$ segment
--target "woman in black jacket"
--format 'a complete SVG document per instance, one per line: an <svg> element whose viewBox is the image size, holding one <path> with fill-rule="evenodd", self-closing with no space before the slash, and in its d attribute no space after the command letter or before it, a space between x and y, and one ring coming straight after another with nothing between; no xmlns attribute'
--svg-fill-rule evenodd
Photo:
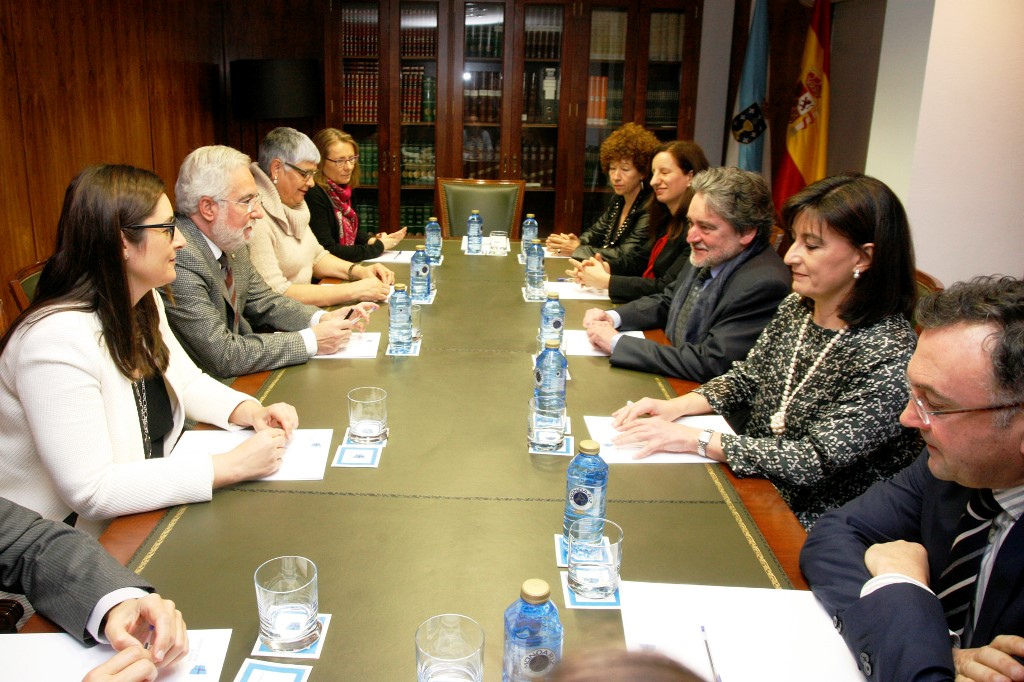
<svg viewBox="0 0 1024 682"><path fill-rule="evenodd" d="M320 153L319 171L315 177L315 185L306 193L305 200L310 213L310 228L322 246L336 257L356 263L378 257L387 249L391 249L405 236L406 228L393 233L372 234L359 228L359 219L352 205L352 192L359 182L358 145L351 135L335 128L326 128L316 134L313 140Z"/></svg>

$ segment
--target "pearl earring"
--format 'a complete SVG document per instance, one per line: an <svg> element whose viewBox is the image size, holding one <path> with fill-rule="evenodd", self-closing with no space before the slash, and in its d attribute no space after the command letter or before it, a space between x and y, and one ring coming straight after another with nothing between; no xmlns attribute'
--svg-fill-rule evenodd
<svg viewBox="0 0 1024 682"><path fill-rule="evenodd" d="M855 280L860 278L861 274L861 270L859 268L855 268L855 269L853 273L853 277Z"/></svg>
<svg viewBox="0 0 1024 682"><path fill-rule="evenodd" d="M124 259L125 261L129 260L129 254L128 252L124 252Z"/></svg>
<svg viewBox="0 0 1024 682"><path fill-rule="evenodd" d="M272 179L273 184L275 184L275 186L278 182L278 180L276 176Z"/></svg>

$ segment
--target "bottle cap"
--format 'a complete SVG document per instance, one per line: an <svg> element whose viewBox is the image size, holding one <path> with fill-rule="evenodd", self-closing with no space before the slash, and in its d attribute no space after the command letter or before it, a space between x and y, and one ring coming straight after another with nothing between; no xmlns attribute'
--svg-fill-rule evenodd
<svg viewBox="0 0 1024 682"><path fill-rule="evenodd" d="M542 243L540 239L534 239L530 241L532 242L530 243L538 244Z"/></svg>
<svg viewBox="0 0 1024 682"><path fill-rule="evenodd" d="M415 247L417 251L421 250L425 250L425 245L420 244Z"/></svg>
<svg viewBox="0 0 1024 682"><path fill-rule="evenodd" d="M530 218L534 218L535 216L535 214L531 213L529 213L525 215L527 216L525 217Z"/></svg>
<svg viewBox="0 0 1024 682"><path fill-rule="evenodd" d="M541 604L549 600L550 596L550 588L547 582L541 579L528 579L523 584L521 590L521 598L528 603L533 604Z"/></svg>
<svg viewBox="0 0 1024 682"><path fill-rule="evenodd" d="M407 285L403 283L398 283L394 285L395 291L405 291L407 287Z"/></svg>
<svg viewBox="0 0 1024 682"><path fill-rule="evenodd" d="M559 298L559 293L555 291L548 291L547 294L547 298L550 299L558 300Z"/></svg>
<svg viewBox="0 0 1024 682"><path fill-rule="evenodd" d="M588 439L580 442L578 448L579 452L590 455L596 455L600 453L600 446L598 442Z"/></svg>
<svg viewBox="0 0 1024 682"><path fill-rule="evenodd" d="M479 214L480 211L477 209L472 209L471 212L471 214Z"/></svg>
<svg viewBox="0 0 1024 682"><path fill-rule="evenodd" d="M555 339L546 339L545 342L545 348L559 349L561 344L559 340Z"/></svg>
<svg viewBox="0 0 1024 682"><path fill-rule="evenodd" d="M437 220L438 220L436 216L432 216L428 218L428 222L437 222Z"/></svg>

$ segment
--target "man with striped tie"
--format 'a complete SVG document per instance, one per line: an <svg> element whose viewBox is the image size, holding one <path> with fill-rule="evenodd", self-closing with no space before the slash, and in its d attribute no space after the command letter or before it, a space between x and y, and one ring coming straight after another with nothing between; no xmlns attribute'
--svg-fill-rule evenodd
<svg viewBox="0 0 1024 682"><path fill-rule="evenodd" d="M919 429L927 446L917 461L892 480L876 484L857 499L819 519L801 552L801 569L869 680L1024 680L1024 524L1016 524L1024 512L1024 281L1008 277L981 277L929 296L918 305L918 322L924 330L908 367L909 400L900 422Z"/></svg>

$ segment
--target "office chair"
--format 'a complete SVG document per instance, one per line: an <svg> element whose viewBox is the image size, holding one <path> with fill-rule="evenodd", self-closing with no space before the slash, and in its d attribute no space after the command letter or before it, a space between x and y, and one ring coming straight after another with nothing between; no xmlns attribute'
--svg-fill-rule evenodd
<svg viewBox="0 0 1024 682"><path fill-rule="evenodd" d="M524 180L493 180L438 178L436 182L441 206L442 237L457 237L466 235L465 222L473 209L479 210L484 222L484 236L494 230L506 231L511 239L518 239L525 186Z"/></svg>
<svg viewBox="0 0 1024 682"><path fill-rule="evenodd" d="M9 282L10 291L20 312L24 312L29 306L34 298L40 274L46 263L44 260L22 268L17 271Z"/></svg>

